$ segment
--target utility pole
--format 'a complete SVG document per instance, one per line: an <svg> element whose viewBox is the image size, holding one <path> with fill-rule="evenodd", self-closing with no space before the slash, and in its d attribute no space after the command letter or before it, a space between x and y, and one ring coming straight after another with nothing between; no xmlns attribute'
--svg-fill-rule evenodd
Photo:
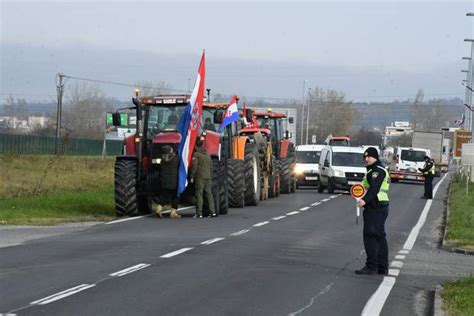
<svg viewBox="0 0 474 316"><path fill-rule="evenodd" d="M310 109L310 105L311 105L310 101L311 101L309 97L311 92L311 88L309 88L308 91L307 108L306 126L306 144L308 144L309 132L309 125Z"/></svg>
<svg viewBox="0 0 474 316"><path fill-rule="evenodd" d="M60 150L59 146L61 135L61 131L62 109L62 101L64 90L64 84L63 80L65 76L65 75L61 73L57 73L56 76L57 99L57 116L56 133L55 152L58 156ZM58 79L59 77L59 81L58 83Z"/></svg>
<svg viewBox="0 0 474 316"><path fill-rule="evenodd" d="M305 86L307 82L307 80L304 80L303 83L302 103L301 110L301 135L300 140L301 138L300 144L303 144L304 124L304 115L305 97Z"/></svg>

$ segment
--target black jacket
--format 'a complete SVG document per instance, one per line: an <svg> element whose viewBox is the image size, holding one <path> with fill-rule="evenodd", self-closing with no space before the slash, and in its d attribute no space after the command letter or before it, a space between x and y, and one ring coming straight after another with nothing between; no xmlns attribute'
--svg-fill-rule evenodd
<svg viewBox="0 0 474 316"><path fill-rule="evenodd" d="M430 170L433 166L433 162L431 159L427 161L425 161L425 165L424 168L419 168L418 170L424 174ZM432 175L432 173L428 173L428 175Z"/></svg>
<svg viewBox="0 0 474 316"><path fill-rule="evenodd" d="M161 164L161 180L160 184L162 189L177 189L178 177L179 164L179 160L178 156L174 153L170 154L163 154Z"/></svg>

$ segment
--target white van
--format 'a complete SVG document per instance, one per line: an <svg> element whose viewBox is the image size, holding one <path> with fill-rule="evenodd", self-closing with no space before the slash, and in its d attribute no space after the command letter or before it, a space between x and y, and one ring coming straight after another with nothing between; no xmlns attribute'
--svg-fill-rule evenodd
<svg viewBox="0 0 474 316"><path fill-rule="evenodd" d="M349 190L352 185L356 183L361 182L366 172L365 163L363 157L364 149L360 147L330 146L327 146L322 151L319 163L319 171L318 192L322 193L326 187L329 193L333 193L335 189Z"/></svg>
<svg viewBox="0 0 474 316"><path fill-rule="evenodd" d="M407 147L398 147L395 158L396 161L395 168L390 170L390 174L391 182L397 182L401 180L424 181L424 178L422 174L418 169L423 168L425 163L424 158L426 156L430 156L430 149Z"/></svg>
<svg viewBox="0 0 474 316"><path fill-rule="evenodd" d="M319 176L319 166L318 166L320 158L321 152L325 147L325 145L300 145L296 147L296 160L295 173L297 180L297 187L304 185L317 185Z"/></svg>

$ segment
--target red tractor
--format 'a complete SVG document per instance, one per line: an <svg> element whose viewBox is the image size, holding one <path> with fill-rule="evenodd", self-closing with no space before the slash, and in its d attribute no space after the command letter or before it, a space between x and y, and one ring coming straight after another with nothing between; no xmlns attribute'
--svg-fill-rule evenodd
<svg viewBox="0 0 474 316"><path fill-rule="evenodd" d="M115 168L115 202L117 215L122 216L126 215L131 216L150 212L152 203L160 197L160 185L159 179L161 168L160 164L164 145L170 145L177 153L181 139L181 135L178 130L178 122L189 101L190 95L158 95L157 96L137 97L133 98L134 106L126 109L133 109L136 113L137 129L136 134L126 138L124 142L123 155L116 157ZM205 145L213 160L213 178L218 181L213 187L216 211L219 214L227 214L227 186L225 182L227 178L219 176L226 167L225 162L221 162L220 148L222 144L220 135L212 131L205 131ZM193 185L189 185L180 197L180 203L192 204ZM120 113L116 112L113 116L114 125L120 125ZM198 122L202 128L202 122Z"/></svg>

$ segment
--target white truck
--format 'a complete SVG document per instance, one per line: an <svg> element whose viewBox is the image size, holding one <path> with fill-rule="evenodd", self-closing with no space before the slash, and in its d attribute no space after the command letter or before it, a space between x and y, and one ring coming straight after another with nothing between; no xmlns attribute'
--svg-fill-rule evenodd
<svg viewBox="0 0 474 316"><path fill-rule="evenodd" d="M412 141L412 147L424 148L429 149L431 154L430 158L434 160L436 168L436 176L439 176L441 172L447 172L448 168L448 160L445 155L447 152L449 157L450 148L447 148L448 145L444 139L444 132L441 130L424 130L418 129L414 131Z"/></svg>

